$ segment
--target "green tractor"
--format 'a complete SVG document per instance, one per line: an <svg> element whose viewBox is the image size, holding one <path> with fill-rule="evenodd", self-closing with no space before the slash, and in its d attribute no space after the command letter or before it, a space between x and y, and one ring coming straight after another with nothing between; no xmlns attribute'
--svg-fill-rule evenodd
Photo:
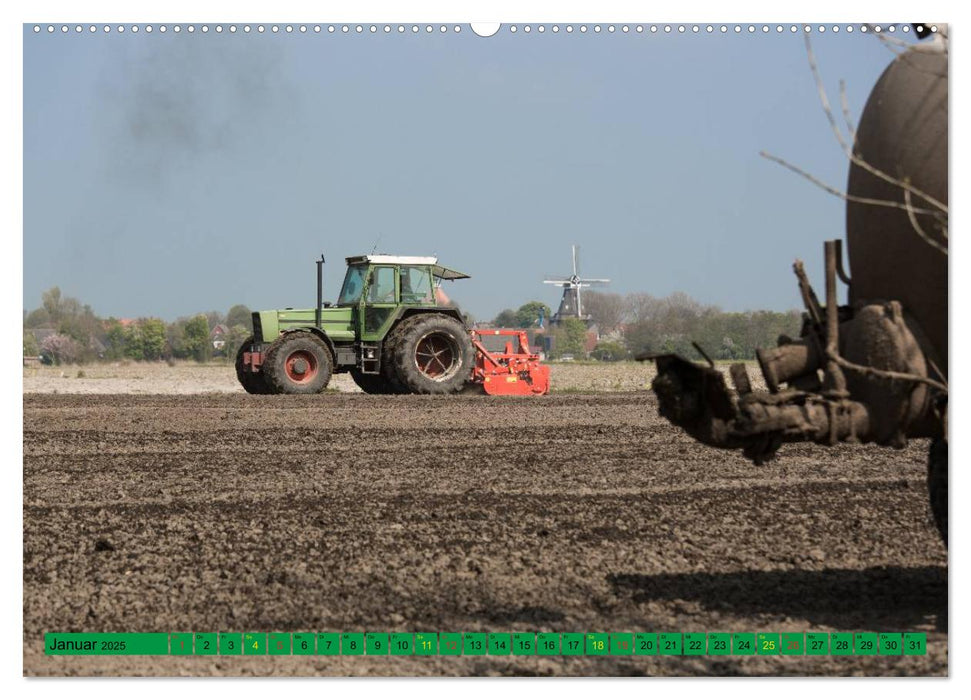
<svg viewBox="0 0 971 700"><path fill-rule="evenodd" d="M347 271L336 305L322 302L322 277L323 255L317 262L317 308L262 311L252 313L254 334L241 345L236 360L237 377L246 391L252 394L312 394L324 391L334 373L349 372L357 385L369 394L449 394L461 391L473 373L475 354L470 334L459 311L441 289L441 281L468 278L466 274L439 266L435 257L364 255L347 258Z"/></svg>

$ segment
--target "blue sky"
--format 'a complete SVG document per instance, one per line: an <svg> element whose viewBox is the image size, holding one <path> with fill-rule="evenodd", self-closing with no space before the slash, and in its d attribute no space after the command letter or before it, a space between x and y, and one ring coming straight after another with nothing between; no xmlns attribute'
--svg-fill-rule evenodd
<svg viewBox="0 0 971 700"><path fill-rule="evenodd" d="M823 240L844 234L843 203L757 154L771 151L842 188L847 167L819 105L801 34L551 33L501 31L491 38L476 37L464 24L461 33L254 34L35 33L24 27L24 306L38 307L42 290L56 284L103 315L171 317L243 303L255 309L313 305L316 256L326 253L325 298L335 299L346 256L371 251L438 255L442 263L473 275L449 287L450 295L480 319L534 298L556 306L559 290L541 282L544 276L568 274L571 242L581 245L582 273L612 279L611 291L665 295L678 290L730 310L799 307L791 261L801 257L819 285ZM893 56L873 36L824 33L812 40L832 102L838 103L838 81L845 78L850 108L858 116L871 86Z"/></svg>

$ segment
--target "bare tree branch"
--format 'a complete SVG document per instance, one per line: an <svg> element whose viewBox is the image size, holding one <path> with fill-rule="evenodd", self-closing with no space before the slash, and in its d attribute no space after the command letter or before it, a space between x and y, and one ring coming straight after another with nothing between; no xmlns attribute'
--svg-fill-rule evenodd
<svg viewBox="0 0 971 700"><path fill-rule="evenodd" d="M848 145L836 122L819 71L808 33L804 37L809 63L817 88L823 108L832 130L841 148L846 156L850 161L866 171L879 178L904 190L909 190L918 197L947 214L948 207L926 193L899 179L885 173L874 167L854 153L853 149Z"/></svg>
<svg viewBox="0 0 971 700"><path fill-rule="evenodd" d="M856 131L851 118L846 90L846 85L845 80L840 79L840 98L842 111L850 137L851 142L855 142L856 136Z"/></svg>
<svg viewBox="0 0 971 700"><path fill-rule="evenodd" d="M827 192L847 201L864 204L908 210L906 203L887 200L867 198L851 195L827 184L800 168L779 157L764 151L760 151L759 155L767 159L777 163L803 177ZM915 208L909 208L915 213L937 217L940 213L934 210Z"/></svg>
<svg viewBox="0 0 971 700"><path fill-rule="evenodd" d="M939 382L930 378L912 374L887 370L883 370L867 366L855 364L836 354L828 356L843 368L862 374L879 377L892 380L897 380L915 383L922 383L948 394L948 386L944 383Z"/></svg>
<svg viewBox="0 0 971 700"><path fill-rule="evenodd" d="M904 196L907 214L912 227L915 231L924 241L944 254L948 254L948 248L942 245L927 234L920 225L916 217L915 211L911 204L911 198L909 190L904 190ZM947 236L946 230L942 232L946 240Z"/></svg>

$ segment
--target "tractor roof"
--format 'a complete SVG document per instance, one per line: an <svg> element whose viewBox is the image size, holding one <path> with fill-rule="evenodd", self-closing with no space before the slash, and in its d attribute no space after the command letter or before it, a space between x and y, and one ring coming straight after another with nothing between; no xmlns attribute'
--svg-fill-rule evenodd
<svg viewBox="0 0 971 700"><path fill-rule="evenodd" d="M367 263L380 264L413 265L428 265L433 266L433 275L441 279L452 280L470 278L467 274L441 266L437 264L437 257L431 256L400 256L380 254L376 255L361 255L345 258L348 265Z"/></svg>

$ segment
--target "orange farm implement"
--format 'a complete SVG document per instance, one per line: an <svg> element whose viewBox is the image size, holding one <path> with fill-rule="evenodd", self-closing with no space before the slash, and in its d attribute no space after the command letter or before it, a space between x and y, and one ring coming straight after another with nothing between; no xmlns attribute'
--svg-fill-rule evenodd
<svg viewBox="0 0 971 700"><path fill-rule="evenodd" d="M530 351L526 332L521 330L493 329L483 330L473 329L471 333L473 346L476 354L472 378L473 383L480 384L487 395L540 395L549 393L549 367L541 364L539 355ZM485 337L506 336L515 339L516 347L513 340L507 340L502 352L489 351L482 342Z"/></svg>

